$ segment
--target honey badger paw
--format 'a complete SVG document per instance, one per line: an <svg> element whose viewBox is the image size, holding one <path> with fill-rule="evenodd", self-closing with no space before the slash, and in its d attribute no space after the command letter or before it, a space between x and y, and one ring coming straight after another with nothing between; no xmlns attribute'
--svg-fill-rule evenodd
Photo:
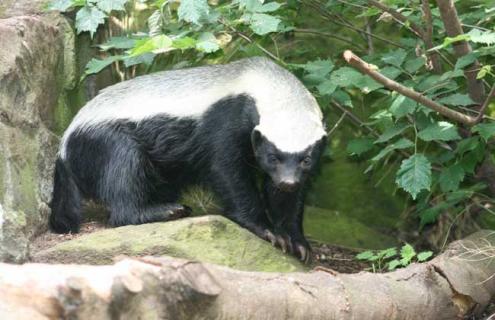
<svg viewBox="0 0 495 320"><path fill-rule="evenodd" d="M178 204L169 204L165 206L165 210L166 220L171 221L169 220L174 220L187 217L191 215L192 211L193 210L189 207L184 205Z"/></svg>
<svg viewBox="0 0 495 320"><path fill-rule="evenodd" d="M311 247L307 241L303 236L291 236L285 231L276 229L272 231L268 229L265 229L261 238L262 238L272 243L272 245L278 247L285 253L290 253L294 255L306 264L310 262L311 258Z"/></svg>

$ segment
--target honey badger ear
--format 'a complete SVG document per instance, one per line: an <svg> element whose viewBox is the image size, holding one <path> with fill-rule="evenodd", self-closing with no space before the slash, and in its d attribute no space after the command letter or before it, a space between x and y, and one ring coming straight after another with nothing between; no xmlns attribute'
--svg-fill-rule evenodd
<svg viewBox="0 0 495 320"><path fill-rule="evenodd" d="M256 149L260 144L262 140L262 135L260 131L256 128L252 131L251 136L251 141L253 149Z"/></svg>

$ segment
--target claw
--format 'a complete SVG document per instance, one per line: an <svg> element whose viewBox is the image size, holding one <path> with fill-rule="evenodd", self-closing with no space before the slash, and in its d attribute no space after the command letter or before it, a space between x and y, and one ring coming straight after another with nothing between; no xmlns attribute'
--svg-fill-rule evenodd
<svg viewBox="0 0 495 320"><path fill-rule="evenodd" d="M277 243L283 252L286 253L287 251L287 246L286 241L282 236L278 235L276 236L277 240Z"/></svg>
<svg viewBox="0 0 495 320"><path fill-rule="evenodd" d="M275 246L277 241L277 240L275 236L271 231L265 229L264 234L265 239L271 242L272 246Z"/></svg>

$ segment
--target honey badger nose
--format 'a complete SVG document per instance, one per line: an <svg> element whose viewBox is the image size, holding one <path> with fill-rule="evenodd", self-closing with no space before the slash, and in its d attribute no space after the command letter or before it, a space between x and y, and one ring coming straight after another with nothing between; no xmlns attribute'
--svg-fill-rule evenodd
<svg viewBox="0 0 495 320"><path fill-rule="evenodd" d="M278 187L283 191L290 192L297 190L298 184L296 181L292 180L286 180L280 182Z"/></svg>

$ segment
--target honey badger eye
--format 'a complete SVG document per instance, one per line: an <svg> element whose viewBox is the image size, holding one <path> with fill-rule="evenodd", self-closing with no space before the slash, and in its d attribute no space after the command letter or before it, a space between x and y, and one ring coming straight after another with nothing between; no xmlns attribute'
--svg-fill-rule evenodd
<svg viewBox="0 0 495 320"><path fill-rule="evenodd" d="M312 161L311 157L308 156L304 158L301 162L303 165L308 166L310 165Z"/></svg>
<svg viewBox="0 0 495 320"><path fill-rule="evenodd" d="M274 164L275 164L279 162L278 158L273 154L269 154L271 155L268 155L268 159L269 163Z"/></svg>

